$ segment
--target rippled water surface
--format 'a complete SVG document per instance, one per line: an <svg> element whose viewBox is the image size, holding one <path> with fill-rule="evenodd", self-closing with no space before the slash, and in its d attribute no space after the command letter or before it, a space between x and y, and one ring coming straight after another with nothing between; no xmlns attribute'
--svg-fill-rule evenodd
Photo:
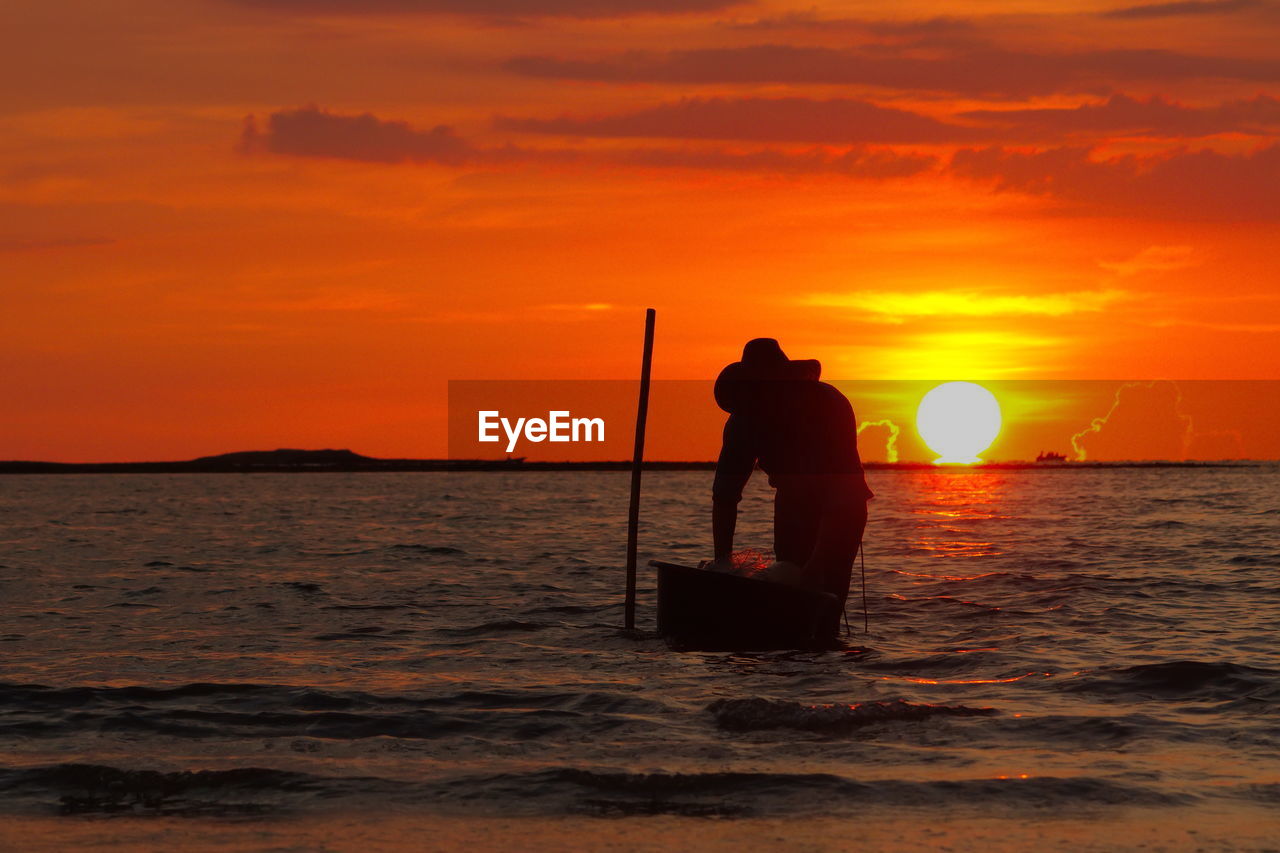
<svg viewBox="0 0 1280 853"><path fill-rule="evenodd" d="M322 813L571 816L585 820L670 815L738 820L821 814L1005 815L1018 821L1146 808L1158 817L1200 807L1229 811L1241 826L1267 826L1280 799L1280 501L1276 468L876 472L866 554L870 634L863 634L856 576L846 651L676 654L654 636L620 633L626 474L605 473L29 476L0 478L0 810L10 815L292 819ZM691 563L708 555L709 472L646 474L641 556ZM740 545L767 546L770 493L757 481L743 504ZM640 627L653 628L652 576L641 579Z"/></svg>

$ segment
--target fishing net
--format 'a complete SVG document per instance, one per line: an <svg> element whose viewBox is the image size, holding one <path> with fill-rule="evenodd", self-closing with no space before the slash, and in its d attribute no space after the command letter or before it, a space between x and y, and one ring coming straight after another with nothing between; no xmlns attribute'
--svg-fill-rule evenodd
<svg viewBox="0 0 1280 853"><path fill-rule="evenodd" d="M731 558L734 571L738 574L749 577L759 574L774 561L774 555L772 549L747 548L733 553Z"/></svg>

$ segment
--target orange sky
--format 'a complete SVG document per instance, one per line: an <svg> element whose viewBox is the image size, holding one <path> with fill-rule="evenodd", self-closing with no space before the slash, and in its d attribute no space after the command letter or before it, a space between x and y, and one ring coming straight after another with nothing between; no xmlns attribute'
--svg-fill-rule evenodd
<svg viewBox="0 0 1280 853"><path fill-rule="evenodd" d="M94 461L183 458L229 450L283 446L347 447L379 457L444 455L448 379L627 379L635 374L643 307L659 309L658 379L709 379L753 335L777 336L794 355L821 358L830 377L863 380L1101 380L1104 402L1124 380L1280 379L1280 296L1274 264L1280 219L1280 5L1260 0L918 3L628 0L15 0L0 8L5 86L0 95L0 353L9 404L0 429L0 458ZM1260 385L1237 385L1210 407L1217 431L1249 427Z"/></svg>

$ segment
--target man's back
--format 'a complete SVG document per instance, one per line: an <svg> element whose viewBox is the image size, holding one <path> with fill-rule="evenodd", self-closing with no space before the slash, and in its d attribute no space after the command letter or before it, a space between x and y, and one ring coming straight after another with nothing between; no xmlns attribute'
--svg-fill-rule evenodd
<svg viewBox="0 0 1280 853"><path fill-rule="evenodd" d="M857 426L852 407L842 393L832 386L817 380L768 383L768 393L749 411L732 413L726 423L723 448L717 469L716 492L723 497L736 499L756 463L769 476L771 485L778 486L797 477L810 478L816 475L861 475L862 468L857 448Z"/></svg>

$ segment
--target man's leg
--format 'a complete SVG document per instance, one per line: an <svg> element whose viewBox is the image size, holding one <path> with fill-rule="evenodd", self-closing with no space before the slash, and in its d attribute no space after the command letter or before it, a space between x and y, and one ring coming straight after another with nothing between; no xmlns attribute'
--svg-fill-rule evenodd
<svg viewBox="0 0 1280 853"><path fill-rule="evenodd" d="M813 553L806 568L822 578L823 590L837 597L842 610L848 596L853 566L867 523L867 502L859 495L840 494L833 496L822 514ZM838 624L832 627L838 631Z"/></svg>
<svg viewBox="0 0 1280 853"><path fill-rule="evenodd" d="M775 495L774 530L774 545L775 559L804 566L809 562L817 539L823 509L813 490L794 488L778 488Z"/></svg>

